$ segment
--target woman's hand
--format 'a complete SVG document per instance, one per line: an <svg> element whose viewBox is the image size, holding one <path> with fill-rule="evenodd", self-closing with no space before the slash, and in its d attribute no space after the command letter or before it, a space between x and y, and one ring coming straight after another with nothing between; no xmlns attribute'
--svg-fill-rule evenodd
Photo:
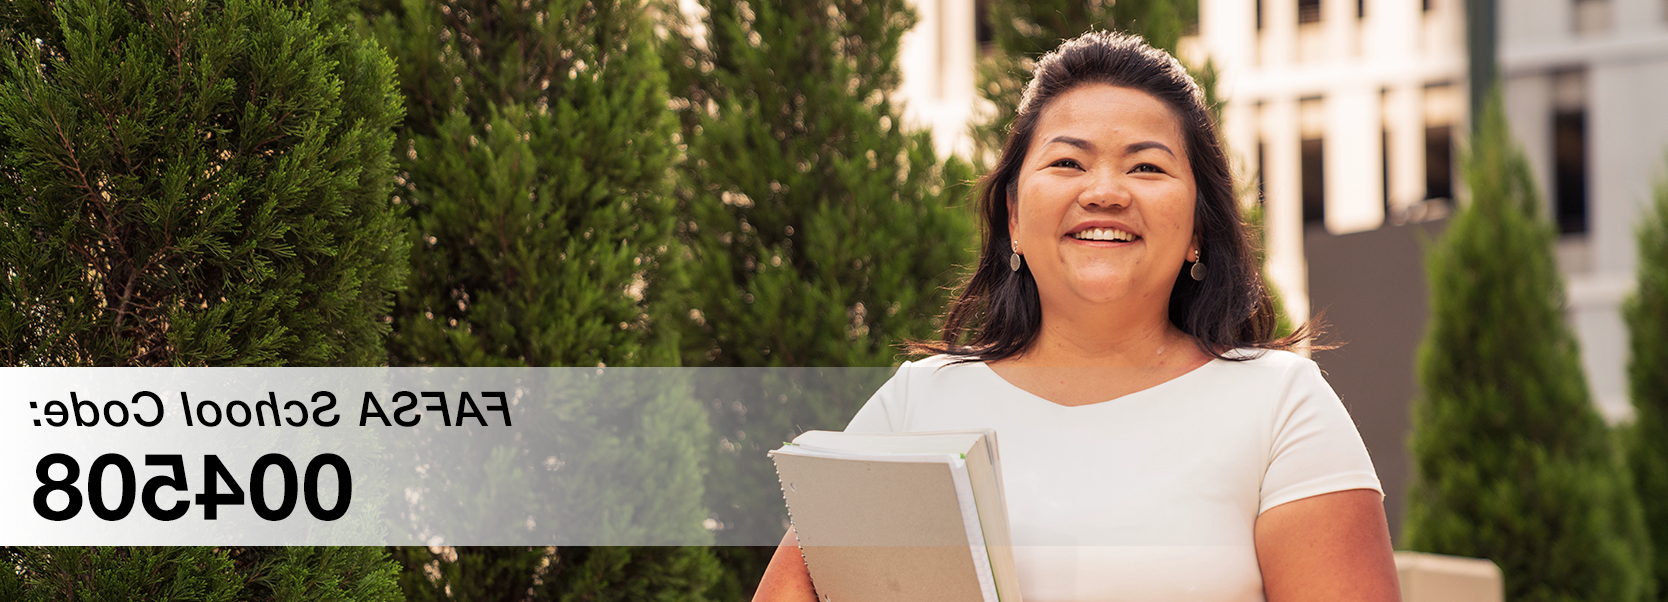
<svg viewBox="0 0 1668 602"><path fill-rule="evenodd" d="M1267 601L1274 602L1345 600L1372 602L1396 602L1400 600L1399 587L1381 495L1377 491L1360 489L1325 494L1286 503L1261 513L1255 524L1255 544Z"/></svg>
<svg viewBox="0 0 1668 602"><path fill-rule="evenodd" d="M816 595L798 543L796 532L790 526L770 562L753 598L753 602L816 602Z"/></svg>

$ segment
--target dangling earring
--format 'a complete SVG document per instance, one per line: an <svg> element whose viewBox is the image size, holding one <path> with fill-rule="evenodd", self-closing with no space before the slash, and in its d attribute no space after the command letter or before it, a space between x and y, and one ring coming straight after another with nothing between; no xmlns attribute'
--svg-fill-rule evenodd
<svg viewBox="0 0 1668 602"><path fill-rule="evenodd" d="M1201 251L1195 248L1193 264L1190 270L1190 275L1193 280L1198 281L1203 281L1205 277L1206 269L1205 265L1201 261Z"/></svg>
<svg viewBox="0 0 1668 602"><path fill-rule="evenodd" d="M1012 248L1013 251L1010 257L1009 264L1011 271L1018 272L1022 264L1022 258L1018 251L1018 246L1017 241L1012 241Z"/></svg>

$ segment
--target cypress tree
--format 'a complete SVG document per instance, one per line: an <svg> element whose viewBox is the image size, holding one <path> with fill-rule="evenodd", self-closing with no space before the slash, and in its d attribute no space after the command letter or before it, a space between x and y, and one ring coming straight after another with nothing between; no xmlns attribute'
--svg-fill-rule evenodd
<svg viewBox="0 0 1668 602"><path fill-rule="evenodd" d="M1432 323L1416 363L1423 393L1414 406L1412 448L1416 468L1409 498L1405 543L1415 550L1492 559L1504 572L1507 599L1529 601L1552 600L1635 601L1654 596L1643 516L1607 429L1590 400L1574 338L1562 316L1563 286L1553 256L1554 230L1542 213L1527 164L1511 140L1498 94L1479 119L1463 168L1470 196L1428 255Z"/></svg>
<svg viewBox="0 0 1668 602"><path fill-rule="evenodd" d="M703 600L701 593L714 579L717 566L700 555L678 547L633 548L621 547L522 547L450 548L437 546L402 548L394 553L408 567L400 579L410 602L457 600L584 600L600 602L634 602L642 600Z"/></svg>
<svg viewBox="0 0 1668 602"><path fill-rule="evenodd" d="M163 599L187 602L230 602L238 600L242 578L235 570L233 562L226 553L204 547L170 548L126 547L94 548L63 547L53 548L5 548L0 554L0 599L21 602L40 602L88 598L116 600Z"/></svg>
<svg viewBox="0 0 1668 602"><path fill-rule="evenodd" d="M965 161L937 158L928 133L908 131L891 99L901 77L896 66L900 39L916 20L904 0L812 0L791 3L702 0L704 37L670 45L668 53L687 154L678 191L691 283L686 320L686 362L697 365L741 367L890 366L898 362L898 345L909 338L932 338L958 265L968 264L974 240L965 201L973 175ZM776 542L787 524L779 486L766 452L805 429L841 429L885 377L884 370L853 378L847 373L723 371L696 385L710 412L715 436L707 497L721 544L752 544L718 550L730 570L725 586L731 596L743 596L759 578Z"/></svg>
<svg viewBox="0 0 1668 602"><path fill-rule="evenodd" d="M408 108L396 147L400 198L413 220L410 287L398 300L390 354L395 364L443 366L629 366L677 364L676 331L659 327L664 284L675 279L664 262L673 248L671 183L676 123L667 107L667 84L645 3L638 0L540 0L512 4L490 0L363 0L367 27L393 54ZM577 385L556 399L524 405L527 421L573 428L531 430L515 443L473 438L464 446L433 447L411 440L436 476L412 487L450 481L453 488L480 492L479 506L421 509L476 524L493 519L521 535L559 532L579 541L704 541L700 443L708 438L704 413L675 375L616 395ZM638 592L648 599L677 593L698 600L716 570L711 551L703 548L563 548L552 557L538 548L450 548L442 555L420 547L395 550L408 571L401 584L412 599L489 596L498 599L550 599ZM572 475L603 475L664 486L656 495L632 499L602 484L574 481ZM579 517L600 516L605 505L620 523L578 525ZM555 472L539 463L557 456L570 468ZM596 579L633 574L632 583ZM619 431L592 430L580 425L614 425ZM558 492L542 498L520 495L529 491Z"/></svg>
<svg viewBox="0 0 1668 602"><path fill-rule="evenodd" d="M1656 553L1651 566L1658 584L1668 583L1668 507L1660 502L1668 498L1668 180L1657 185L1654 203L1637 229L1637 251L1639 260L1636 290L1623 308L1630 335L1629 381L1635 416L1629 439L1629 460L1639 497L1643 502L1645 517Z"/></svg>
<svg viewBox="0 0 1668 602"><path fill-rule="evenodd" d="M390 63L372 42L349 34L329 0L307 3L242 0L204 3L179 0L18 0L0 12L0 254L0 360L9 365L80 366L376 365L383 363L386 303L405 272L403 226L388 201L391 131L401 112Z"/></svg>
<svg viewBox="0 0 1668 602"><path fill-rule="evenodd" d="M398 582L399 567L382 548L345 546L319 547L272 547L233 548L224 551L234 563L242 588L237 600L249 601L386 602L396 602L403 599Z"/></svg>
<svg viewBox="0 0 1668 602"><path fill-rule="evenodd" d="M171 600L198 602L226 602L282 600L392 602L401 599L396 579L397 567L381 549L352 547L308 548L109 547L97 548L58 547L54 548L8 548L0 552L0 599L17 602L59 600Z"/></svg>
<svg viewBox="0 0 1668 602"><path fill-rule="evenodd" d="M904 1L820 0L787 4L715 0L705 2L707 38L682 44L675 103L681 108L688 156L678 194L695 272L688 363L713 366L893 366L900 340L934 335L932 319L943 307L943 287L973 244L967 210L959 208L972 175L966 163L953 158L941 164L926 132L907 132L890 98L900 79L896 64L899 41L915 20Z"/></svg>
<svg viewBox="0 0 1668 602"><path fill-rule="evenodd" d="M410 206L414 225L410 286L397 302L391 360L400 365L523 366L668 365L677 363L672 331L655 332L662 263L670 249L673 218L670 190L675 124L667 108L666 79L641 0L544 0L521 4L482 0L363 0L376 35L395 57L408 110L397 147L401 201Z"/></svg>

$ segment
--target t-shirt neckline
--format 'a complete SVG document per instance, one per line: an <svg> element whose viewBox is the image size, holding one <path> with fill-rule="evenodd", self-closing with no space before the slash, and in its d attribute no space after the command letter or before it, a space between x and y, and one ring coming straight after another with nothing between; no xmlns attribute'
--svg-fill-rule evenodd
<svg viewBox="0 0 1668 602"><path fill-rule="evenodd" d="M1005 387L1021 394L1026 398L1055 407L1067 410L1075 410L1107 405L1126 401L1176 387L1201 377L1200 375L1217 364L1229 361L1218 357L1214 357L1203 364L1180 375L1147 388L1131 392L1118 397L1080 405L1066 405L1042 397L1014 384L998 373L985 362L973 362L982 369L987 376L999 382Z"/></svg>

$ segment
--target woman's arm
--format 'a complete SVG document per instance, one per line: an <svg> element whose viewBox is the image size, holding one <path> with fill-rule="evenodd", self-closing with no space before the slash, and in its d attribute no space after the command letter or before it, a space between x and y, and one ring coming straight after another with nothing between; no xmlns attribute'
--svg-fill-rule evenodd
<svg viewBox="0 0 1668 602"><path fill-rule="evenodd" d="M1276 506L1261 514L1255 524L1255 546L1264 584L1266 598L1270 602L1297 602L1339 600L1374 602L1396 602L1401 599L1381 493L1372 490L1358 489L1318 495Z"/></svg>
<svg viewBox="0 0 1668 602"><path fill-rule="evenodd" d="M796 532L790 526L770 562L753 598L753 602L816 602L816 595L798 543Z"/></svg>

